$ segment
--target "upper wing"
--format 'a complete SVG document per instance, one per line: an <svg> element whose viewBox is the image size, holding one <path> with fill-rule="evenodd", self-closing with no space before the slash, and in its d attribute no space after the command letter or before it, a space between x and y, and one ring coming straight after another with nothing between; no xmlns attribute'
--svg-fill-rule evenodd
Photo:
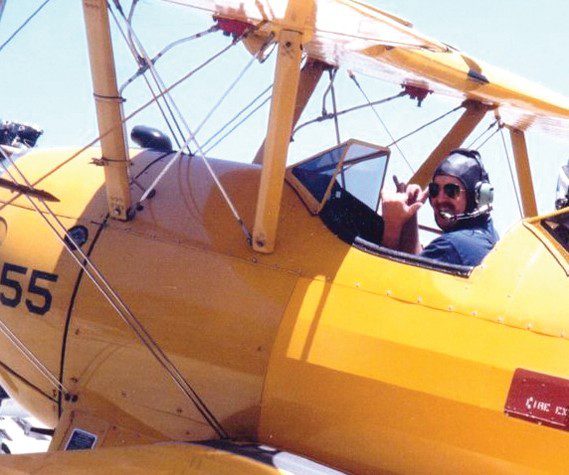
<svg viewBox="0 0 569 475"><path fill-rule="evenodd" d="M340 49L352 49L359 50L376 45L386 45L428 49L436 51L445 51L449 48L443 44L417 32L411 28L411 23L396 16L379 10L360 1L348 0L162 0L166 2L189 6L208 11L223 17L257 24L263 21L267 23L266 30L292 29L303 32L309 38L312 45L320 44L330 46L337 44Z"/></svg>
<svg viewBox="0 0 569 475"><path fill-rule="evenodd" d="M256 24L264 21L260 31L265 32L286 28L304 32L306 39L305 50L309 56L334 66L342 67L400 84L408 83L456 97L480 101L497 106L501 117L508 124L523 130L533 126L555 134L566 134L569 129L569 99L520 77L477 60L462 52L449 47L414 30L409 22L356 0L165 0L163 1L200 8L224 17Z"/></svg>

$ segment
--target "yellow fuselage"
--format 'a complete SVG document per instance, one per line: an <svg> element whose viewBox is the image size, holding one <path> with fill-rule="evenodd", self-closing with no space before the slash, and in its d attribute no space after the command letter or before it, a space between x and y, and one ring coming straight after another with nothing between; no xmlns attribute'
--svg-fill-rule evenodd
<svg viewBox="0 0 569 475"><path fill-rule="evenodd" d="M567 254L550 242L537 223L522 223L508 233L469 278L439 272L369 254L341 241L307 210L293 190L285 185L275 252L267 256L252 251L200 159L181 159L158 185L156 194L128 223L108 219L102 171L88 162L100 153L92 149L36 184L61 200L51 206L67 229L80 224L89 230L89 239L83 248L232 438L256 439L352 472L403 471L474 472L536 470L562 471L568 467L569 439L567 432L506 416L504 410L514 371L519 367L569 380L569 287ZM5 277L20 282L21 296L12 284L0 289L10 305L0 306L0 319L76 397L67 401L5 337L0 335L1 385L27 409L57 429L52 448L62 448L73 426L98 434L101 446L130 445L163 440L201 440L215 437L213 430L79 268L25 198L1 191L3 229L0 248L1 264L10 263ZM253 222L260 167L214 160L213 165L248 226ZM72 151L31 153L17 162L33 184ZM157 153L134 151L133 177L157 157ZM137 177L140 184L147 187L162 168L167 157ZM29 309L46 310L45 296L29 283L35 274L35 285L51 293L49 309L42 315ZM46 273L58 278L41 280ZM135 199L142 192L133 186Z"/></svg>

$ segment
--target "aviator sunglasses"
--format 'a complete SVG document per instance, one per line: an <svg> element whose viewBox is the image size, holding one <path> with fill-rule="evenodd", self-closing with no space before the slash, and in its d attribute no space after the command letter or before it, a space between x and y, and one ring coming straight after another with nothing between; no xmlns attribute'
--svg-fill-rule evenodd
<svg viewBox="0 0 569 475"><path fill-rule="evenodd" d="M431 199L436 197L440 194L441 187L447 197L454 199L458 197L462 189L458 184L448 183L441 186L441 185L437 183L431 182L428 186L429 192L429 196Z"/></svg>

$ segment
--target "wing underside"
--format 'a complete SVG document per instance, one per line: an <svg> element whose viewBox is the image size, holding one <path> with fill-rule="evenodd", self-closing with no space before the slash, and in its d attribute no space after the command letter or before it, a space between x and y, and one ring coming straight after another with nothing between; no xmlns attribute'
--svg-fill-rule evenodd
<svg viewBox="0 0 569 475"><path fill-rule="evenodd" d="M447 46L416 31L409 22L358 1L348 0L302 0L300 9L297 2L281 0L164 0L162 1L196 8L210 12L214 15L260 25L259 35L287 28L302 31L306 38L305 49L308 56L331 65L399 84L410 84L458 98L477 100L497 107L497 112L505 123L521 130L536 127L554 135L565 135L569 129L569 99L513 74L475 59L462 52Z"/></svg>

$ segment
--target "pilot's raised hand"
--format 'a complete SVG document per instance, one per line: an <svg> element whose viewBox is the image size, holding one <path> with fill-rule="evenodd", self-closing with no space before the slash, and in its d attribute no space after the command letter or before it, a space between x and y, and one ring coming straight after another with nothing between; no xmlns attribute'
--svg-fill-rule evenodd
<svg viewBox="0 0 569 475"><path fill-rule="evenodd" d="M385 226L383 240L383 245L395 249L399 249L400 245L402 231L407 223L413 219L416 224L416 214L428 197L428 189L422 189L419 185L400 183L394 175L394 180L396 187L396 191L382 191L382 214Z"/></svg>
<svg viewBox="0 0 569 475"><path fill-rule="evenodd" d="M392 191L382 190L382 215L385 222L401 226L407 222L411 217L415 216L418 210L425 202L428 196L428 189L423 190L419 185L400 183L394 175L396 191Z"/></svg>

